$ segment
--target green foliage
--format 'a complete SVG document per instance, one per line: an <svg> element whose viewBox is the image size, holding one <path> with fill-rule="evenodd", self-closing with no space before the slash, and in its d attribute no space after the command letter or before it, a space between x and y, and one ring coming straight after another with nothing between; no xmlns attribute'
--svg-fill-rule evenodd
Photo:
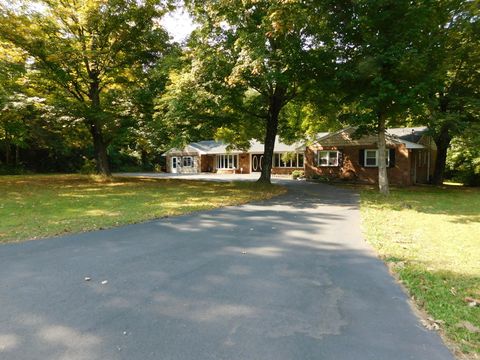
<svg viewBox="0 0 480 360"><path fill-rule="evenodd" d="M384 151L386 147L385 131L388 126L405 124L407 112L417 107L419 100L431 81L432 64L428 61L430 53L435 49L436 44L432 44L430 32L438 26L436 0L407 1L391 0L371 1L365 0L345 1L333 0L328 2L326 10L329 15L328 21L335 33L337 60L336 77L339 102L343 104L339 116L341 121L358 127L357 131L359 135L373 133L378 135L377 147L380 151L378 171L379 190L385 195L389 193L386 162Z"/></svg>
<svg viewBox="0 0 480 360"><path fill-rule="evenodd" d="M291 160L295 160L297 155L295 152L286 152L282 154L281 159L284 162L290 162Z"/></svg>
<svg viewBox="0 0 480 360"><path fill-rule="evenodd" d="M402 125L407 111L418 104L419 95L430 78L431 69L427 60L427 56L435 46L431 41L429 33L434 28L437 10L433 1L427 0L412 2L408 1L386 0L374 2L359 0L357 1L335 1L330 4L331 15L330 22L339 35L337 47L339 62L336 74L340 85L340 94L343 94L342 103L346 105L342 111L341 120L358 125L365 131L378 132L378 117L383 115L391 125Z"/></svg>
<svg viewBox="0 0 480 360"><path fill-rule="evenodd" d="M240 2L222 1L208 2L191 0L186 2L189 9L200 26L191 37L185 56L186 67L180 72L173 73L166 94L159 100L157 118L168 131L168 135L177 139L176 145L203 138L222 137L236 147L242 147L252 138L271 143L277 133L280 121L280 128L290 138L298 136L300 131L292 130L296 125L294 120L287 125L286 116L279 116L285 106L294 99L302 98L313 86L313 78L333 69L333 59L326 45L327 36L315 38L311 35L321 27L320 14L314 12L302 1L246 1ZM271 162L273 147L265 149L265 164ZM270 169L267 164L263 169Z"/></svg>
<svg viewBox="0 0 480 360"><path fill-rule="evenodd" d="M82 174L88 175L95 174L97 173L96 168L97 170L96 164L94 159L92 159L84 158L84 162L82 166L79 171Z"/></svg>
<svg viewBox="0 0 480 360"><path fill-rule="evenodd" d="M473 186L480 186L480 132L479 132L472 129L462 137L453 138L447 157L447 176L451 179L458 181L466 185Z"/></svg>
<svg viewBox="0 0 480 360"><path fill-rule="evenodd" d="M109 172L106 148L117 136L119 129L123 130L143 112L139 111L145 103L141 91L136 90L139 83L144 88L143 79L148 78L147 73L169 52L168 35L158 24L159 19L165 12L165 8L159 1L151 0L140 2L129 0L92 0L72 1L39 1L40 7L32 8L27 6L10 8L6 6L0 7L0 39L14 45L25 52L31 58L31 68L40 74L36 78L36 87L44 96L48 103L74 121L81 120L91 134L95 156L99 170L105 173Z"/></svg>
<svg viewBox="0 0 480 360"><path fill-rule="evenodd" d="M303 179L305 176L304 171L302 170L294 170L291 175L293 179Z"/></svg>

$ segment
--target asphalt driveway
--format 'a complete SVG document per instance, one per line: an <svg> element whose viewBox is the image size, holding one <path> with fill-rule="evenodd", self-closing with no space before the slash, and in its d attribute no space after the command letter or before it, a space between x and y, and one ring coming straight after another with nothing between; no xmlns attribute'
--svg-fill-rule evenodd
<svg viewBox="0 0 480 360"><path fill-rule="evenodd" d="M289 181L289 194L265 202L221 209L102 231L0 246L0 358L4 360L41 359L49 360L170 359L237 359L252 360L315 359L356 360L453 359L437 334L423 328L409 307L406 296L361 237L357 194L325 185Z"/></svg>

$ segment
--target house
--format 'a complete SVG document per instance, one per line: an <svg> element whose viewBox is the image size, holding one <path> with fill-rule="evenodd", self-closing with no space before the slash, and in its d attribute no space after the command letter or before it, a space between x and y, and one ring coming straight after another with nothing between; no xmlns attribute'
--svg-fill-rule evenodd
<svg viewBox="0 0 480 360"><path fill-rule="evenodd" d="M363 136L357 139L353 135L356 128L350 127L336 132L321 136L317 136L313 143L306 147L305 174L308 177L323 176L372 183L378 182L378 158L377 135L371 135ZM433 175L436 153L435 141L429 136L427 127L416 127L414 128L396 128L388 129L386 135L387 155L387 172L389 180L392 184L403 185L409 185L417 183L428 183Z"/></svg>
<svg viewBox="0 0 480 360"><path fill-rule="evenodd" d="M368 135L358 138L354 137L355 127L349 127L333 133L320 133L307 142L291 144L282 143L277 135L275 143L272 174L289 174L295 170L303 170L307 178L325 177L371 183L378 182L378 160L377 137L373 135ZM207 172L243 174L262 171L264 145L257 141L251 141L249 151L229 150L227 144L217 141L200 141L188 145L182 149L171 149L164 154L167 159L167 171L174 173L192 173ZM428 183L433 175L436 153L436 147L425 126L412 128L398 128L388 129L386 135L388 176L391 183L399 185L409 185L417 183Z"/></svg>
<svg viewBox="0 0 480 360"><path fill-rule="evenodd" d="M263 159L264 145L256 140L251 140L249 151L235 150L229 150L228 145L220 141L207 140L191 143L182 149L173 148L165 153L166 158L167 172L184 174L204 172L229 173L245 174L255 172L261 172L263 164ZM294 170L304 170L304 160L305 148L301 143L297 143L289 145L281 142L277 135L275 142L274 149L274 163L272 169L272 174L289 174ZM289 154L289 160L284 162L283 155Z"/></svg>

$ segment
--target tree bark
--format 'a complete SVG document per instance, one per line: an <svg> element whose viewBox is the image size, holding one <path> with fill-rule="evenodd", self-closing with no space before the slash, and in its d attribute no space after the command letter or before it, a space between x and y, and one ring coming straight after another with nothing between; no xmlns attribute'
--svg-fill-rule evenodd
<svg viewBox="0 0 480 360"><path fill-rule="evenodd" d="M277 135L278 129L279 115L283 105L284 105L284 95L285 91L281 88L277 88L272 96L271 95L268 114L266 125L266 132L264 144L263 164L260 177L257 183L271 184L271 173L273 160L275 140Z"/></svg>
<svg viewBox="0 0 480 360"><path fill-rule="evenodd" d="M94 155L95 157L97 170L99 174L110 177L111 173L108 161L107 149L107 145L105 141L100 127L94 124L90 125L90 132L92 136L94 147Z"/></svg>
<svg viewBox="0 0 480 360"><path fill-rule="evenodd" d="M386 122L385 118L383 114L379 114L378 117L378 178L379 192L384 195L389 195L389 185L387 172L386 145Z"/></svg>
<svg viewBox="0 0 480 360"><path fill-rule="evenodd" d="M18 145L15 145L15 166L17 166L18 167L20 163L20 149Z"/></svg>
<svg viewBox="0 0 480 360"><path fill-rule="evenodd" d="M110 176L111 174L109 163L108 161L107 146L101 127L101 122L97 118L101 113L99 80L94 77L94 81L90 82L89 97L91 104L91 119L87 120L89 124L89 129L92 136L94 148L94 154L98 173L105 176Z"/></svg>
<svg viewBox="0 0 480 360"><path fill-rule="evenodd" d="M6 140L5 149L5 163L7 166L10 165L10 144L8 140Z"/></svg>
<svg viewBox="0 0 480 360"><path fill-rule="evenodd" d="M448 126L443 126L440 131L440 132L437 136L433 137L437 147L437 153L433 178L432 183L439 186L443 184L446 165L446 161L448 149L450 145L452 138L449 131Z"/></svg>

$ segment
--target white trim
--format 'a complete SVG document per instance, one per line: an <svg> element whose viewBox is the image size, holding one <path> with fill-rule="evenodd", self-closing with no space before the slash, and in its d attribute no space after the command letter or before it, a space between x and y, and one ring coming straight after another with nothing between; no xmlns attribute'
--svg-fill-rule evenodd
<svg viewBox="0 0 480 360"><path fill-rule="evenodd" d="M178 173L178 169L180 166L180 164L181 158L177 157L178 156L173 156L172 158L171 156L170 172L173 173ZM175 167L174 165L175 163Z"/></svg>
<svg viewBox="0 0 480 360"><path fill-rule="evenodd" d="M215 157L215 163L216 169L221 170L233 170L238 169L239 163L239 155L237 154L217 154Z"/></svg>
<svg viewBox="0 0 480 360"><path fill-rule="evenodd" d="M281 158L283 154L288 153L290 152L274 152L273 156L272 167L273 168L291 168L296 169L301 168L305 168L305 154L301 152L295 152L296 156L295 162L296 166L293 166L292 161L292 160L289 161L289 165L287 166L281 166L282 161L283 162ZM299 166L299 156L303 156L302 157L303 166ZM276 161L276 157L278 154L278 162Z"/></svg>
<svg viewBox="0 0 480 360"><path fill-rule="evenodd" d="M192 156L182 156L181 161L181 166L184 168L190 168L194 167L194 157ZM190 163L186 165L185 163L185 159L186 160L189 159L188 163Z"/></svg>
<svg viewBox="0 0 480 360"><path fill-rule="evenodd" d="M374 167L378 167L379 155L379 150L377 149L364 149L364 167L369 167L373 168ZM375 151L375 165L368 165L367 162L367 151ZM386 166L389 167L390 165L390 150L388 147L386 150Z"/></svg>
<svg viewBox="0 0 480 360"><path fill-rule="evenodd" d="M322 167L339 167L340 165L339 156L340 158L340 151L338 150L318 150L317 153L317 166ZM336 163L335 165L331 165L330 162L330 154L335 152L336 154ZM327 164L322 164L321 161L322 157L321 154L323 153L327 153L327 158L326 156Z"/></svg>

